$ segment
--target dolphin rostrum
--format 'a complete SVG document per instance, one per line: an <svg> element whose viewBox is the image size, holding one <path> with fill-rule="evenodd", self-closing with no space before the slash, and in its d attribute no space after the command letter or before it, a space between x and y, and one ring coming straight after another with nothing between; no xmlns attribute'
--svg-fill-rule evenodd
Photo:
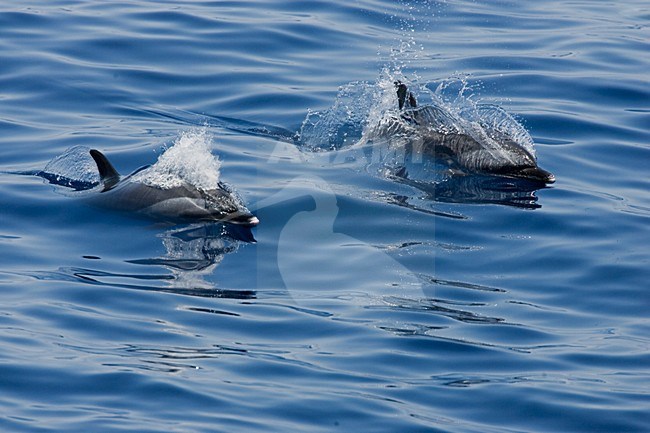
<svg viewBox="0 0 650 433"><path fill-rule="evenodd" d="M184 180L180 185L166 188L148 184L139 180L140 176L134 176L148 169L144 167L122 178L105 156L100 151L92 149L90 153L98 168L101 184L98 188L100 192L88 198L97 204L102 206L124 211L136 212L164 220L180 221L223 222L252 226L259 223L258 218L251 214L239 201L230 187L220 181L217 188L206 190L194 186Z"/></svg>
<svg viewBox="0 0 650 433"><path fill-rule="evenodd" d="M472 172L527 179L544 183L553 183L555 179L554 175L538 166L535 156L527 149L518 143L512 135L496 128L487 128L467 122L459 126L458 120L438 106L430 105L418 107L416 99L404 83L397 81L396 86L400 112L399 117L392 117L381 122L373 133L374 138L397 137L403 141L403 137L413 137L405 142L411 152L420 152L442 159L450 159L462 169Z"/></svg>

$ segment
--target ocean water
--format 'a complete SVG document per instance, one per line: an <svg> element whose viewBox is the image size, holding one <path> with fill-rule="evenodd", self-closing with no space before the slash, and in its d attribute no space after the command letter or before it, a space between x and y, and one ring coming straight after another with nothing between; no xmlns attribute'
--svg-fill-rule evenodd
<svg viewBox="0 0 650 433"><path fill-rule="evenodd" d="M441 1L411 0L307 1L132 1L12 1L0 7L0 430L4 432L355 432L650 432L650 171L650 6L645 1ZM534 143L539 165L555 174L557 182L547 187L492 176L455 175L433 160L409 164L409 180L395 174L399 155L379 155L374 147L360 144L368 127L390 109L393 80L406 81L422 103L438 102L462 117L491 106ZM76 146L101 150L124 175L166 156L165 173L183 173L198 182L227 181L261 222L251 230L220 224L171 224L88 205L67 188L36 175L48 165L92 186L98 181L91 162L57 158Z"/></svg>

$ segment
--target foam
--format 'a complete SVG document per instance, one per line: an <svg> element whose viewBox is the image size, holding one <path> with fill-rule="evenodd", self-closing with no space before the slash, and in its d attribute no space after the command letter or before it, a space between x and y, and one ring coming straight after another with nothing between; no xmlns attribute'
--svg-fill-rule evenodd
<svg viewBox="0 0 650 433"><path fill-rule="evenodd" d="M182 132L174 142L172 146L167 149L150 168L136 174L134 180L163 189L168 189L180 186L184 183L188 183L202 190L211 190L219 187L221 161L211 153L213 139L206 126Z"/></svg>

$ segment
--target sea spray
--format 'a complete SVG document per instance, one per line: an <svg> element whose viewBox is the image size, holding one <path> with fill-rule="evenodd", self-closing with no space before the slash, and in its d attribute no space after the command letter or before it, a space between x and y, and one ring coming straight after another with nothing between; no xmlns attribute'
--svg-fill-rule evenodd
<svg viewBox="0 0 650 433"><path fill-rule="evenodd" d="M217 156L213 155L211 151L213 139L206 126L182 132L171 147L167 148L154 164L148 169L137 174L134 180L163 189L167 189L179 186L186 182L200 189L205 190L217 189L219 187L221 163Z"/></svg>
<svg viewBox="0 0 650 433"><path fill-rule="evenodd" d="M60 155L52 159L38 175L54 185L60 186L78 191L90 189L98 185L100 180L96 165L89 153L90 148L83 146L73 146Z"/></svg>

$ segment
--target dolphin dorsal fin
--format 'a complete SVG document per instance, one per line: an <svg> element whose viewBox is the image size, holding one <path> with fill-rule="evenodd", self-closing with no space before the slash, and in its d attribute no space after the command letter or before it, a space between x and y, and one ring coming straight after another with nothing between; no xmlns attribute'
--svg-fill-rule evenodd
<svg viewBox="0 0 650 433"><path fill-rule="evenodd" d="M97 165L98 171L99 171L100 179L104 186L104 191L109 190L119 182L120 178L119 174L105 156L99 150L91 149L90 154L93 159Z"/></svg>
<svg viewBox="0 0 650 433"><path fill-rule="evenodd" d="M408 91L407 86L399 81L397 81L393 84L395 84L397 91L399 109L402 110L405 104L407 93Z"/></svg>
<svg viewBox="0 0 650 433"><path fill-rule="evenodd" d="M398 104L400 111L404 108L417 108L417 102L415 97L412 92L408 91L408 87L400 81L395 81L394 84L396 86L396 90L398 98Z"/></svg>

